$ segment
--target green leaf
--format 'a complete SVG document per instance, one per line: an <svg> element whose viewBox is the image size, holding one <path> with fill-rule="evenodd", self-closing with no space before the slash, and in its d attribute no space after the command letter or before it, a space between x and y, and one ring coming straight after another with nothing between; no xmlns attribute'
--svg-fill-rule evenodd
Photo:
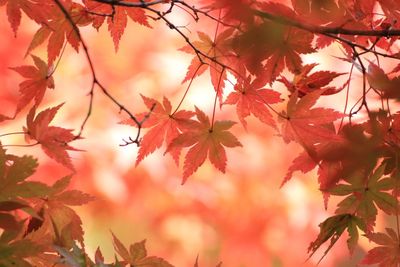
<svg viewBox="0 0 400 267"><path fill-rule="evenodd" d="M369 226L373 226L378 212L376 205L377 206L386 213L390 215L396 213L397 202L396 198L391 194L384 191L393 190L395 187L395 181L393 177L382 178L385 168L385 164L381 164L375 171L375 172L366 177L365 175L359 174L354 175L347 180L349 184L339 184L327 191L333 195L346 196L338 205L336 212L337 214L350 213L354 214L366 220Z"/></svg>
<svg viewBox="0 0 400 267"><path fill-rule="evenodd" d="M15 182L15 183L23 181L34 173L38 164L36 159L35 159L31 156L21 156L23 157L10 156L13 162L8 171L7 178L7 180Z"/></svg>
<svg viewBox="0 0 400 267"><path fill-rule="evenodd" d="M311 243L307 251L310 253L309 259L321 246L321 245L330 240L328 247L325 251L319 262L324 258L340 237L347 228L349 234L349 238L347 242L349 250L352 253L358 241L359 235L357 228L359 228L365 232L366 230L366 226L362 219L353 215L349 214L340 214L328 218L323 222L319 225L320 229L320 232L316 240Z"/></svg>
<svg viewBox="0 0 400 267"><path fill-rule="evenodd" d="M53 191L53 194L59 193L63 191L67 188L70 183L72 176L69 175L62 178L55 182L52 187Z"/></svg>
<svg viewBox="0 0 400 267"><path fill-rule="evenodd" d="M44 197L48 195L50 191L50 188L45 184L40 182L32 181L27 181L17 185L11 192L7 192L12 196L18 196L24 198L40 197Z"/></svg>
<svg viewBox="0 0 400 267"><path fill-rule="evenodd" d="M42 252L43 248L38 244L26 239L22 239L24 240L20 240L10 243L6 244L4 243L0 243L0 259L4 259L9 258L11 259L16 258L26 258L30 257L35 256Z"/></svg>
<svg viewBox="0 0 400 267"><path fill-rule="evenodd" d="M0 150L0 173L2 174L0 177L0 201L20 201L20 197L24 198L39 197L45 197L49 192L49 187L43 183L31 181L24 181L35 172L37 165L37 160L30 156L24 156L20 157L13 155L5 155L4 150Z"/></svg>

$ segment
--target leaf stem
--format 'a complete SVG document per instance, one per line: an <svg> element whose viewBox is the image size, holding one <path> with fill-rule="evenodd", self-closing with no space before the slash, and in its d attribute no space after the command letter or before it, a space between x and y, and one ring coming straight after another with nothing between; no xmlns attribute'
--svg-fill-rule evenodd
<svg viewBox="0 0 400 267"><path fill-rule="evenodd" d="M343 113L344 114L346 114L347 106L348 108L349 96L350 86L352 74L353 74L354 64L352 64L351 67L349 74L349 78L346 91L345 102ZM338 132L339 132L343 125L344 120L344 116L343 116L340 123L338 128Z"/></svg>
<svg viewBox="0 0 400 267"><path fill-rule="evenodd" d="M216 109L216 105L219 93L220 93L220 86L222 78L223 72L224 74L225 69L223 68L221 72L219 77L218 82L216 93L214 100L212 116L211 125L210 131L214 130L213 129L215 117Z"/></svg>
<svg viewBox="0 0 400 267"><path fill-rule="evenodd" d="M13 135L26 134L25 132L10 132L12 133L1 134L0 137L8 136Z"/></svg>
<svg viewBox="0 0 400 267"><path fill-rule="evenodd" d="M2 145L2 147L32 147L37 145L41 143L37 142L33 144L23 145L17 145L19 144L15 145Z"/></svg>
<svg viewBox="0 0 400 267"><path fill-rule="evenodd" d="M186 97L189 90L195 77L199 70L204 64L205 63L200 63L190 80L188 85L186 89L184 94L175 110L171 113L171 116L173 116L179 109L183 102Z"/></svg>

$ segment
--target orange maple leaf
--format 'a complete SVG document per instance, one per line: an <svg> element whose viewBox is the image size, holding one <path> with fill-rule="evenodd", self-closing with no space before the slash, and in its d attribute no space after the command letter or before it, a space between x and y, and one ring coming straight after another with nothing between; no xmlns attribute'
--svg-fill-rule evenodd
<svg viewBox="0 0 400 267"><path fill-rule="evenodd" d="M49 69L47 64L43 60L38 57L31 55L34 61L35 66L22 66L10 68L28 79L19 84L19 89L21 96L17 105L16 114L22 110L31 100L34 100L36 108L42 100L46 90L46 88L54 89L54 81L53 77L49 76Z"/></svg>
<svg viewBox="0 0 400 267"><path fill-rule="evenodd" d="M41 14L41 10L37 8L35 8L36 3L35 3L30 0L0 0L0 6L7 4L6 9L8 20L15 35L16 36L17 35L17 31L21 22L22 13L21 10L31 18L37 22L41 22L40 21L42 17Z"/></svg>
<svg viewBox="0 0 400 267"><path fill-rule="evenodd" d="M83 236L82 221L75 211L68 206L79 206L94 200L94 197L77 190L67 190L68 187L71 181L71 176L67 176L58 180L49 188L49 192L46 198L42 198L35 207L35 209L42 218L38 220L36 217L32 217L28 226L28 237L33 240L43 243L49 242L49 240L43 240L44 235L50 234L56 245L57 245L69 248L74 244L74 240L78 240L83 245Z"/></svg>
<svg viewBox="0 0 400 267"><path fill-rule="evenodd" d="M251 114L258 118L262 122L275 128L276 126L268 107L269 103L270 104L281 102L280 93L269 89L264 89L265 82L263 82L263 79L255 79L253 82L249 76L246 80L242 80L234 86L235 91L229 94L224 104L236 104L237 110L237 114L242 125L246 128L247 124L245 118Z"/></svg>
<svg viewBox="0 0 400 267"><path fill-rule="evenodd" d="M23 128L28 140L33 139L37 141L41 146L44 152L51 158L73 171L74 169L69 156L66 150L78 150L68 145L69 142L73 141L75 137L72 133L72 130L48 125L52 121L58 110L63 104L58 105L58 106L41 111L35 118L36 108L33 106L27 116L27 128Z"/></svg>
<svg viewBox="0 0 400 267"><path fill-rule="evenodd" d="M211 81L215 90L221 102L222 99L224 85L227 78L227 74L224 68L220 64L234 68L236 65L235 60L236 56L231 52L230 45L230 38L235 30L231 29L227 29L219 34L214 40L205 33L203 32L198 32L198 36L200 40L192 42L192 45L204 55L200 55L188 44L179 50L195 55L190 64L186 75L182 83L202 74L209 68L210 72Z"/></svg>
<svg viewBox="0 0 400 267"><path fill-rule="evenodd" d="M198 121L194 121L191 127L191 129L181 134L173 140L167 149L167 152L178 147L191 147L185 157L183 178L182 185L186 181L188 177L196 171L204 162L207 156L213 165L219 170L224 173L225 171L227 159L224 147L231 147L242 146L242 145L233 134L228 131L235 123L231 121L217 121L212 125L211 125L208 117L199 109L195 107L197 117Z"/></svg>
<svg viewBox="0 0 400 267"><path fill-rule="evenodd" d="M151 28L146 15L144 9L140 8L136 8L119 6L113 6L109 4L104 4L91 0L85 0L83 1L89 12L92 12L96 14L102 14L100 15L93 15L93 25L97 30L103 24L107 15L107 19L108 29L110 33L114 43L115 51L118 51L120 41L128 22L128 17L133 21L147 27Z"/></svg>
<svg viewBox="0 0 400 267"><path fill-rule="evenodd" d="M161 147L164 141L168 147L172 140L178 136L185 126L185 123L195 114L191 111L182 110L172 113L172 107L170 101L164 96L163 104L153 99L141 95L142 98L146 106L149 110L153 108L153 110L150 114L146 112L134 115L139 119L139 121L147 115L149 116L144 122L142 126L144 128L151 128L143 137L140 142L140 146L136 162L136 166L147 156L152 153L157 149ZM176 163L178 165L181 148L178 147L169 151ZM133 121L129 119L122 122L137 127L137 124L132 122Z"/></svg>
<svg viewBox="0 0 400 267"><path fill-rule="evenodd" d="M283 115L284 119L281 133L284 140L287 144L291 141L295 141L302 145L309 153L312 146L316 143L334 138L337 139L335 131L332 127L327 127L327 125L331 124L336 120L343 117L341 113L332 109L320 108L312 108L316 103L318 99L324 92L324 90L320 90L309 93L300 99L298 97L298 90L291 95L287 105L287 111Z"/></svg>
<svg viewBox="0 0 400 267"><path fill-rule="evenodd" d="M282 25L271 21L267 20L261 24L255 26L251 26L249 30L234 37L233 45L240 56L247 69L253 74L264 78L269 83L274 82L278 76L282 73L285 67L291 72L296 74L300 72L302 68L302 60L300 55L311 53L317 51L313 48L312 43L314 36L312 33L299 29Z"/></svg>
<svg viewBox="0 0 400 267"><path fill-rule="evenodd" d="M141 240L143 241L135 243L129 246L129 250L125 247L121 241L112 233L114 246L116 252L120 255L123 260L123 264L130 264L130 266L139 266L148 267L152 266L163 267L174 267L162 258L154 256L147 256L147 250L145 244L146 240Z"/></svg>
<svg viewBox="0 0 400 267"><path fill-rule="evenodd" d="M53 4L46 4L42 7L46 10L46 21L41 22L42 25L35 34L28 48L27 53L28 53L48 39L47 51L48 53L48 64L51 65L60 54L65 41L66 39L76 51L78 51L80 42L79 36L78 36L70 22L58 6ZM76 26L85 26L92 22L92 20L83 6L70 0L67 0L62 2L65 10L67 10Z"/></svg>
<svg viewBox="0 0 400 267"><path fill-rule="evenodd" d="M324 90L323 95L330 95L335 94L341 91L347 84L347 82L342 86L337 88L332 86L325 87L335 78L345 74L346 73L339 73L328 71L318 71L311 74L310 73L313 68L319 64L313 63L315 64L308 64L303 67L300 73L295 75L292 82L291 82L282 76L278 81L282 82L287 87L290 92L294 92L297 90L300 97L313 91L320 90Z"/></svg>

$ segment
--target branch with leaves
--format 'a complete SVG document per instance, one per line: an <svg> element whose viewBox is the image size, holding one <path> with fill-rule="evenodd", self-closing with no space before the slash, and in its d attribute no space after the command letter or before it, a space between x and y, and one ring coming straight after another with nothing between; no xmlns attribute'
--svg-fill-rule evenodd
<svg viewBox="0 0 400 267"><path fill-rule="evenodd" d="M72 171L74 167L67 150L79 150L69 145L72 141L82 138L94 108L94 97L98 90L126 117L121 123L135 127L137 136L123 139L121 146L136 144L139 148L136 165L140 164L148 155L163 147L178 165L184 152L182 184L202 166L207 159L221 172L225 172L227 164L226 149L243 146L232 131L235 121L220 119L218 110L230 105L236 106L237 118L245 129L249 129L246 119L252 115L283 138L286 143L295 142L305 150L293 161L281 185L289 182L296 171L306 173L317 168L319 186L327 208L330 197L345 197L337 206L333 215L320 224L320 233L309 248L310 258L324 243L329 242L325 256L345 231L349 232L348 247L351 254L355 250L361 231L365 237L379 245L368 252L362 263L384 266L399 266L400 258L396 249L399 243L399 196L400 120L398 103L400 82L399 45L400 28L399 17L400 4L388 1L329 1L319 4L312 0L292 0L290 5L283 5L280 1L236 0L204 0L201 5L193 1L171 0L137 1L123 0L18 0L0 0L0 6L4 6L13 32L17 35L22 13L39 26L25 54L30 55L35 65L26 65L10 68L25 78L19 85L19 99L13 116L0 115L0 122L6 123L23 113L25 108L30 106L22 132L3 133L0 138L14 134L25 134L29 146L39 145L48 156ZM172 266L164 260L157 257L148 257L143 241L130 246L129 250L113 235L115 250L121 258L111 265L106 265L99 249L94 260L89 259L84 249L80 217L68 206L81 205L93 199L80 191L66 189L71 178L63 178L51 186L39 182L25 181L34 171L38 162L29 156L19 157L6 154L4 148L11 145L0 145L0 169L4 170L2 197L0 204L0 227L4 229L0 239L1 244L21 253L0 259L1 264L37 265L39 255L50 253L45 262L55 264L62 262L73 266L114 266L127 265ZM101 81L81 28L90 25L97 30L107 25L116 53L129 20L148 28L165 27L186 43L179 50L193 56L181 84L186 83L182 96L175 108L167 96L159 100L141 95L147 110L136 114L121 103ZM66 45L71 45L78 53L81 46L91 75L88 106L76 135L72 130L50 124L63 104L40 111L47 89L56 89L53 76L61 62ZM210 100L212 111L209 115L195 105L193 110L181 109L194 80L205 73L209 73L211 87L216 96ZM303 59L306 54L324 54L327 47L336 48L336 59L349 68L339 70L316 70L318 62L305 64ZM189 26L176 25L171 18L179 10L188 15L192 23L201 23L205 20L214 26L211 30L192 33ZM379 214L395 217L397 229L387 228L386 233L376 232L375 225ZM343 112L317 105L321 98L342 97ZM32 54L35 49L47 43L47 61ZM382 59L394 62L395 66L389 71ZM59 218L59 213L69 217L70 222ZM349 99L350 92L357 97L355 101ZM42 242L43 237L49 237L50 242ZM228 94L228 84L234 89ZM331 85L341 79L339 86ZM357 78L360 83L351 82Z"/></svg>

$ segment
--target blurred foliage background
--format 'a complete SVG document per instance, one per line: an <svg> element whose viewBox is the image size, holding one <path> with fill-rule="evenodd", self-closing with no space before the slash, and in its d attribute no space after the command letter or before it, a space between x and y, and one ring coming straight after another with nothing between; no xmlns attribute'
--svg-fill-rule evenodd
<svg viewBox="0 0 400 267"><path fill-rule="evenodd" d="M146 238L149 254L163 257L176 266L193 266L198 254L200 266L214 266L221 260L226 267L253 266L271 267L292 266L315 266L323 253L323 249L306 262L308 244L315 239L319 230L318 226L333 210L325 210L322 196L318 189L315 172L304 175L296 173L294 179L280 189L281 182L291 161L301 150L299 146L284 144L274 131L253 118L249 118L248 132L238 125L232 130L243 144L243 148L229 149L227 173L223 175L207 162L182 187L180 170L169 155L163 156L164 148L149 156L138 167L134 166L138 148L134 146L121 147L122 139L137 135L135 129L118 123L123 119L116 107L98 91L96 91L93 113L84 131L84 139L73 142L73 146L86 151L72 153L72 159L77 171L73 180L73 186L96 197L97 201L78 209L84 224L86 249L93 253L99 245L107 259L114 258L110 231L114 232L126 245ZM154 29L148 29L129 22L126 33L122 38L119 51L115 54L112 42L105 26L98 32L88 27L83 29L83 35L89 47L98 76L110 92L133 112L143 112L145 108L139 94L159 100L166 95L176 107L182 96L186 85L180 85L191 57L176 50L184 45L184 41L162 23L154 23ZM67 45L55 73L56 89L46 94L43 108L66 102L54 122L67 128L78 129L87 111L89 101L90 73L83 54L77 54ZM8 67L31 64L30 56L23 57L37 27L24 17L16 39L8 24L4 12L0 12L0 30L2 34L0 45L0 78L2 86L0 93L0 113L12 115L18 99L18 84L22 79ZM39 147L26 148L10 147L9 152L17 154L32 154L39 158L40 166L33 179L40 179L50 183L71 172L45 156ZM214 92L207 73L194 81L183 107L191 110L195 104L211 114L214 98ZM369 245L362 241L353 256L348 254L343 236L322 262L321 266L355 266ZM1 132L20 131L25 122L27 108L13 121L2 125ZM217 119L236 120L236 109L225 105L222 110L217 110ZM322 68L338 68L330 56L318 59ZM23 144L23 139L18 135L2 139L3 144ZM186 25L190 19L183 13L175 15L174 19L177 24ZM214 28L191 22L188 26L194 35L196 30ZM45 46L33 51L35 55L46 58ZM273 86L279 89L280 83ZM337 102L340 109L343 103Z"/></svg>

